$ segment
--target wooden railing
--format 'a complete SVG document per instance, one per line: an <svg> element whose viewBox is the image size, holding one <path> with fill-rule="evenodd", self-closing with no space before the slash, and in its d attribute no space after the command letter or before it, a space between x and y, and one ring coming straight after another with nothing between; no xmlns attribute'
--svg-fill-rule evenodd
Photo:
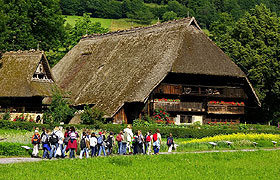
<svg viewBox="0 0 280 180"><path fill-rule="evenodd" d="M208 113L217 114L243 114L245 113L244 108L244 106L228 105L209 105L208 103Z"/></svg>
<svg viewBox="0 0 280 180"><path fill-rule="evenodd" d="M166 111L205 111L205 108L204 110L202 102L154 102L153 104L154 109L164 109Z"/></svg>

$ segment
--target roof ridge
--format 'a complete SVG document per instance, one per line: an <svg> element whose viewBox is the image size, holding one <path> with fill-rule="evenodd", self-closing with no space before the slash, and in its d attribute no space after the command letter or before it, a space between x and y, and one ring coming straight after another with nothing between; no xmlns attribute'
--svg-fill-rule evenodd
<svg viewBox="0 0 280 180"><path fill-rule="evenodd" d="M142 27L135 27L130 29L114 31L100 34L96 34L86 35L80 40L95 38L96 37L102 37L112 35L117 35L128 34L137 32L149 29L156 27L160 27L172 24L175 24L183 22L188 20L189 22L195 18L193 17L186 17L188 18L183 18L178 20L174 20L166 22L153 24L153 25Z"/></svg>
<svg viewBox="0 0 280 180"><path fill-rule="evenodd" d="M33 54L38 53L44 54L43 53L45 52L43 50L39 50L31 49L29 50L24 50L12 51L8 51L2 54L4 55L2 56L7 55L11 55L16 54L14 55L25 54L30 54L35 53Z"/></svg>

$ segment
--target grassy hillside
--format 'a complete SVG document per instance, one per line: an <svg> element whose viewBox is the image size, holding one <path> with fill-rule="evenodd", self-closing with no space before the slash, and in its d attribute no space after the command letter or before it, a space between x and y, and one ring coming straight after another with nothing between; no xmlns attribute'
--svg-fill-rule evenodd
<svg viewBox="0 0 280 180"><path fill-rule="evenodd" d="M135 22L130 19L111 19L95 18L91 18L91 21L94 22L100 22L103 27L107 28L111 31L114 31L128 29L135 27L148 26L146 25L140 24ZM83 17L79 16L65 16L65 24L69 23L72 26L74 26L77 20ZM152 24L156 23L158 21L153 21Z"/></svg>

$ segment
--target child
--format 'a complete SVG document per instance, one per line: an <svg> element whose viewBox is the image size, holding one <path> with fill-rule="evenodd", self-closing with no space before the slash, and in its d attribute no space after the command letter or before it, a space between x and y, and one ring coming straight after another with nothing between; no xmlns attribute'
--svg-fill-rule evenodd
<svg viewBox="0 0 280 180"><path fill-rule="evenodd" d="M170 133L169 137L167 139L168 152L172 152L172 148L174 147L174 141L172 135L172 133Z"/></svg>
<svg viewBox="0 0 280 180"><path fill-rule="evenodd" d="M36 131L35 129L35 132L33 136L32 135L32 139L31 141L33 145L33 151L31 157L36 157L36 158L38 157L39 149L40 140L40 136L37 129Z"/></svg>
<svg viewBox="0 0 280 180"><path fill-rule="evenodd" d="M49 142L49 136L50 130L43 130L43 132L41 136L41 141L43 149L43 154L42 158L44 159L45 158L49 158L49 156L48 151L52 151L51 150Z"/></svg>

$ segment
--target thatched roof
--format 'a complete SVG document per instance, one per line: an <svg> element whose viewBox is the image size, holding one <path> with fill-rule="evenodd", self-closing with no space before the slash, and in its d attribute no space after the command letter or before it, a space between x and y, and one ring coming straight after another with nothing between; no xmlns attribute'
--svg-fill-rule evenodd
<svg viewBox="0 0 280 180"><path fill-rule="evenodd" d="M35 72L38 65L41 61L47 74L50 79L54 79L51 74L49 66L43 51L28 51L8 52L4 53L2 59L0 59L1 66L0 67L0 97L24 97L41 96L45 97L47 96L51 96L51 90L53 83L49 82L41 82L32 80L33 75Z"/></svg>
<svg viewBox="0 0 280 180"><path fill-rule="evenodd" d="M144 102L152 91L166 76L170 72L176 73L199 74L226 76L245 78L245 75L236 64L235 64L201 31L194 18L186 18L186 19L159 24L148 27L116 32L100 35L93 35L83 38L52 70L57 83L66 91L72 92L72 100L75 105L90 103L95 105L111 117L122 107L125 102Z"/></svg>

